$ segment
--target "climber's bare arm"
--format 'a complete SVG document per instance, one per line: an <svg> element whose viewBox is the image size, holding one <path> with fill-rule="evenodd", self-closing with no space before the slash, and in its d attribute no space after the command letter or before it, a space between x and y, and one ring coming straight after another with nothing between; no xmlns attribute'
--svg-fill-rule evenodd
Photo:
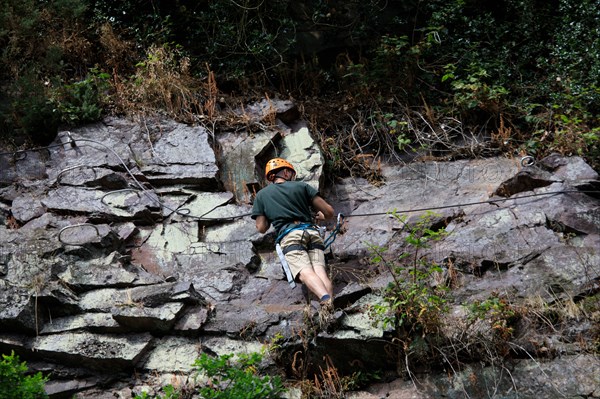
<svg viewBox="0 0 600 399"><path fill-rule="evenodd" d="M312 206L319 212L320 212L324 220L325 219L329 219L333 218L334 214L334 210L332 206L328 203L321 197L317 195L313 198L312 202Z"/></svg>
<svg viewBox="0 0 600 399"><path fill-rule="evenodd" d="M256 218L256 227L259 232L263 234L269 229L270 225L269 221L266 217L261 215Z"/></svg>

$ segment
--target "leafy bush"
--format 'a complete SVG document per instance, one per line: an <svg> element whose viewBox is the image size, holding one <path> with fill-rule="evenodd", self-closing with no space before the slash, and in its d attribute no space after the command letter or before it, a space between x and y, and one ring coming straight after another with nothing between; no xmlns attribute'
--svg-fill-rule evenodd
<svg viewBox="0 0 600 399"><path fill-rule="evenodd" d="M156 399L178 399L182 398L181 392L173 386L169 384L161 388L164 394L158 394L152 398ZM137 395L133 399L149 399L152 397L147 392L142 393Z"/></svg>
<svg viewBox="0 0 600 399"><path fill-rule="evenodd" d="M240 398L253 399L278 399L285 390L279 376L269 376L259 377L258 372L258 367L262 359L262 355L258 353L237 355L237 361L233 361L233 355L223 355L213 358L204 353L195 363L195 367L209 378L209 384L199 389L201 397L207 399L236 399Z"/></svg>
<svg viewBox="0 0 600 399"><path fill-rule="evenodd" d="M9 103L4 105L0 115L4 129L0 136L8 136L21 143L26 142L30 139L34 142L45 145L52 141L56 135L60 120L60 114L51 100L46 94L46 87L37 78L34 74L28 72L7 87L6 92Z"/></svg>
<svg viewBox="0 0 600 399"><path fill-rule="evenodd" d="M597 0L539 2L535 0L499 0L491 3L466 0L433 0L426 2L296 2L281 0L252 5L233 2L158 2L82 0L0 0L0 134L20 138L41 137L40 142L49 140L59 123L78 124L92 121L107 112L124 113L142 111L161 112L186 121L198 122L198 113L213 119L223 104L215 99L230 101L219 91L247 97L277 90L301 101L324 145L333 172L368 177L374 172L365 161L370 156L415 151L427 156L448 158L526 152L541 158L551 152L582 155L598 169L600 156L597 127L600 116L600 48ZM110 74L110 81L91 71L99 64ZM500 145L492 137L510 133L508 145ZM103 92L111 93L110 102L102 99ZM99 86L111 83L109 92Z"/></svg>
<svg viewBox="0 0 600 399"><path fill-rule="evenodd" d="M33 375L27 375L28 369L25 362L20 362L19 357L12 352L11 355L2 355L2 360L0 363L0 399L39 399L48 397L44 389L44 385L47 380L40 372Z"/></svg>
<svg viewBox="0 0 600 399"><path fill-rule="evenodd" d="M444 27L439 30L442 44L429 53L428 64L434 65L441 60L445 64L440 70L442 89L447 89L452 100L442 112L449 114L458 111L461 120L468 121L470 116L479 115L479 123L492 123L487 129L498 129L501 123L512 128L511 141L516 144L504 150L523 151L543 156L550 152L581 155L588 154L592 163L597 146L592 129L597 123L599 115L600 92L597 87L600 74L598 23L600 11L596 0L578 2L559 0L555 2L536 2L532 0L503 0L492 3L485 3L459 0L447 2L438 0L426 3L427 24Z"/></svg>
<svg viewBox="0 0 600 399"><path fill-rule="evenodd" d="M428 246L429 242L441 239L446 234L444 229L431 229L433 214L429 213L423 215L415 224L410 226L406 226L406 217L391 211L391 215L408 229L407 234L404 239L409 249L401 254L397 259L391 260L385 259L385 248L371 246L372 255L372 262L383 266L392 274L392 280L385 289L383 293L384 303L380 305L375 305L373 309L375 320L392 327L396 338L402 344L402 350L420 351L416 346L423 347L427 345L421 338L431 334L432 339L439 333L440 318L447 310L444 287L436 287L431 284L433 275L443 271L440 267L429 262L420 255L420 251Z"/></svg>
<svg viewBox="0 0 600 399"><path fill-rule="evenodd" d="M49 92L55 84L73 78L73 71L79 71L82 61L88 58L90 49L89 42L82 39L81 24L86 8L83 0L56 0L45 2L29 0L0 0L0 49L0 84L6 97L0 105L0 124L2 128L2 136L16 138L19 143L29 140L46 145L55 137L61 116Z"/></svg>
<svg viewBox="0 0 600 399"><path fill-rule="evenodd" d="M199 396L204 399L278 399L285 390L279 376L259 376L259 365L262 360L262 355L258 353L242 354L238 355L230 354L213 357L203 353L200 358L195 361L194 366L200 375L207 377L208 381L201 386L187 387L183 389L179 389L171 385L167 385L161 388L162 393L152 396L146 392L136 395L134 399L179 399Z"/></svg>
<svg viewBox="0 0 600 399"><path fill-rule="evenodd" d="M516 321L520 318L520 314L516 307L509 302L507 298L501 296L497 293L493 293L490 297L482 301L477 301L469 305L470 317L472 319L476 318L489 321L492 329L501 342L507 342L513 335Z"/></svg>
<svg viewBox="0 0 600 399"><path fill-rule="evenodd" d="M107 100L108 83L109 75L93 68L89 73L85 79L74 83L65 85L56 90L56 95L53 100L60 114L62 122L69 126L76 126L86 123L98 121L103 114Z"/></svg>

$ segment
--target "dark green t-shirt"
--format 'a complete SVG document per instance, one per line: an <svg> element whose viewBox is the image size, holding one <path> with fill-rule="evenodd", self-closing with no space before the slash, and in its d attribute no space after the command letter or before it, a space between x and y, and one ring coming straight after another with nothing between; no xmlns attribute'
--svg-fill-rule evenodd
<svg viewBox="0 0 600 399"><path fill-rule="evenodd" d="M252 217L254 219L261 215L265 216L274 227L279 235L281 233L281 229L293 222L312 223L311 205L314 197L319 194L317 190L305 182L297 181L287 181L287 182L275 184L270 184L258 192L253 204Z"/></svg>

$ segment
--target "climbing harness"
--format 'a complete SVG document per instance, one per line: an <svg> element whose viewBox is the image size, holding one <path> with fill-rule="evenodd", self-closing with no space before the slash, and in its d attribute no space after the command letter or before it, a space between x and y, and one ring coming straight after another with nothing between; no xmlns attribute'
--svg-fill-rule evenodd
<svg viewBox="0 0 600 399"><path fill-rule="evenodd" d="M318 226L308 223L299 223L283 230L278 236L276 240L276 251L280 260L289 285L294 289L296 285L290 268L284 255L295 250L307 251L315 249L319 249L324 251L331 246L341 229L344 222L344 214L338 213L336 226L330 235L325 239L326 226ZM310 242L306 245L302 244L302 238L300 244L287 245L286 247L282 247L280 243L281 239L291 232L297 230L301 230L305 231L308 229L317 230L324 242L324 244L317 244Z"/></svg>
<svg viewBox="0 0 600 399"><path fill-rule="evenodd" d="M281 239L289 233L293 231L298 230L315 229L315 225L308 223L298 223L294 225L285 229L277 236L276 241L276 251L278 255L282 265L287 281L291 288L295 288L296 285L290 268L284 255L291 251L296 250L300 250L307 251L310 249L315 249L318 245L318 247L322 247L319 244L315 245L309 242L308 247L298 244L289 245L284 248L283 249L280 243Z"/></svg>
<svg viewBox="0 0 600 399"><path fill-rule="evenodd" d="M285 229L278 235L276 239L276 243L279 243L283 237L292 231L296 230L315 229L317 228L312 224L310 223L296 223L291 226Z"/></svg>
<svg viewBox="0 0 600 399"><path fill-rule="evenodd" d="M292 289L296 287L296 283L295 282L288 263L286 259L285 260L285 255L279 243L277 243L276 246L276 251L279 257L282 264L283 269L287 279L288 283Z"/></svg>

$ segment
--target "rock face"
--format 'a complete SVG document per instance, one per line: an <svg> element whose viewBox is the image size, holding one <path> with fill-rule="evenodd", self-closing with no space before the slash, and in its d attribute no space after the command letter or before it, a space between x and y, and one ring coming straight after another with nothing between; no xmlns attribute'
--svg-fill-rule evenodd
<svg viewBox="0 0 600 399"><path fill-rule="evenodd" d="M376 187L361 178L346 178L329 187L322 186L323 157L291 103L270 101L251 106L244 111L258 122L273 118L272 131L213 134L203 128L162 121L153 124L116 119L59 134L56 144L43 150L12 156L0 155L0 353L17 352L34 370L51 371L47 391L54 397L100 397L100 391L122 396L138 392L156 376L193 375L192 363L201 353L220 354L258 351L271 339L280 338L281 352L277 364L292 377L316 374L329 363L342 374L379 372L396 382L375 385L347 397L494 397L490 385L503 397L600 397L599 358L589 353L599 317L600 213L597 190L599 176L579 158L550 157L526 168L506 158L439 163L435 162L383 166L384 185ZM316 186L346 219L346 232L337 236L328 253L336 293L336 322L327 329L316 328L310 320L317 310L307 305L303 288L290 289L272 249L274 234L259 235L249 215L253 193L265 184L261 174L267 158L283 155L297 166L299 177ZM390 327L374 321L372 309L382 304L381 290L394 279L386 268L368 263L370 245L384 247L390 255L406 252L407 226L419 221L428 208L436 211L428 227L445 229L447 236L423 249L420 255L440 265L443 271L432 284L448 285L451 291L441 333L460 352L461 362L441 359L439 364L400 367L396 337ZM586 315L561 316L560 323L548 319L546 328L515 327L506 353L494 348L495 363L462 338L494 335L494 327L481 320L465 323L465 306L492 298L509 299L515 306L536 300L545 307L589 302ZM405 220L386 214L395 209Z"/></svg>

